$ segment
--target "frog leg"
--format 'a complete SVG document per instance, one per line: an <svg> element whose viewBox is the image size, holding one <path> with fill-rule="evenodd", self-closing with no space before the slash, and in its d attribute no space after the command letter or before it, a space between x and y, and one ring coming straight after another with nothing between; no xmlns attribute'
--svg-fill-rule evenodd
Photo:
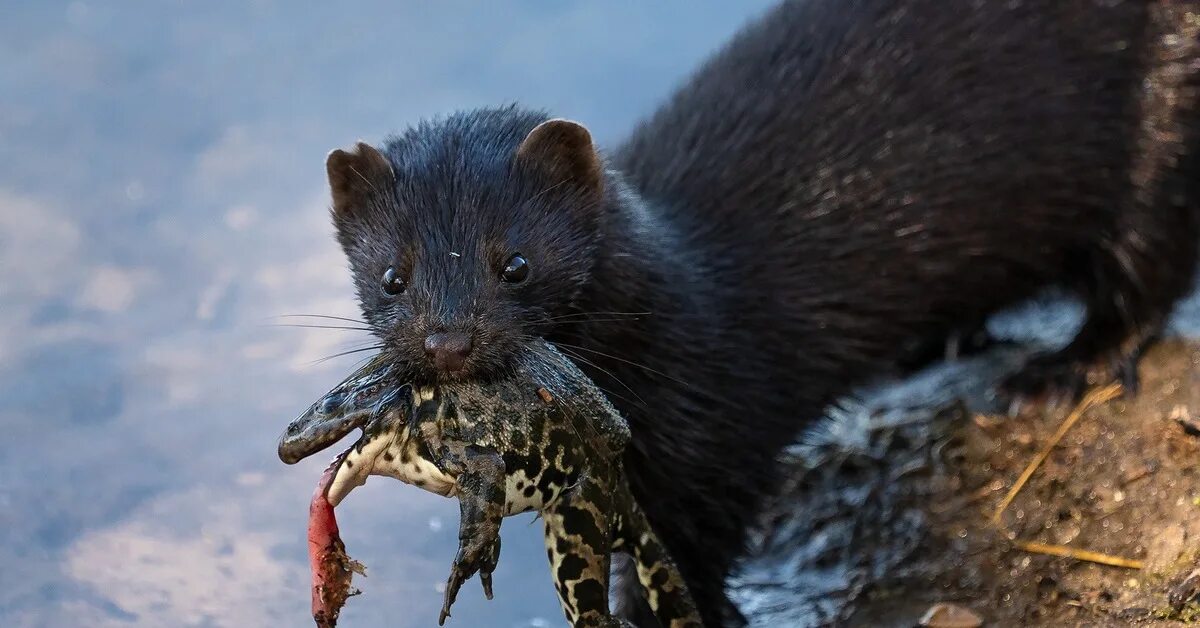
<svg viewBox="0 0 1200 628"><path fill-rule="evenodd" d="M478 571L486 597L492 600L492 575L498 560L500 548L499 530L504 511L505 493L505 466L502 456L493 450L474 445L460 447L448 447L441 461L445 468L457 474L456 492L460 505L459 547L446 586L443 605L438 624L443 626L463 582Z"/></svg>
<svg viewBox="0 0 1200 628"><path fill-rule="evenodd" d="M625 483L621 482L616 497L619 527L614 548L624 551L634 558L638 580L645 591L645 596L654 615L663 628L703 628L699 613L682 577L665 546L654 531Z"/></svg>
<svg viewBox="0 0 1200 628"><path fill-rule="evenodd" d="M610 614L608 600L612 543L615 523L610 517L611 498L609 488L585 476L542 512L547 553L560 602L567 620L573 627L620 628L633 628L632 624Z"/></svg>

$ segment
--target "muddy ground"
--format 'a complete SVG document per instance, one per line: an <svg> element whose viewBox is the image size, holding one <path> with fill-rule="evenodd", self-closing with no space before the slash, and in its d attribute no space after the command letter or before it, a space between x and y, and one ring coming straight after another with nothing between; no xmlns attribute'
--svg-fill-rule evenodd
<svg viewBox="0 0 1200 628"><path fill-rule="evenodd" d="M915 626L932 605L946 601L974 612L986 626L1170 626L1200 624L1200 573L1184 582L1200 565L1200 343L1175 338L1156 345L1142 362L1140 395L1109 401L1084 413L994 523L992 516L1021 473L1073 408L1028 408L1015 418L997 412L987 390L994 379L1017 364L1029 350L1011 347L977 358L934 368L909 381L863 393L864 401L848 402L788 453L791 481L771 509L755 542L755 556L732 585L755 626ZM1034 551L1026 542L1100 553L1101 558L1140 562L1140 568L1112 566Z"/></svg>

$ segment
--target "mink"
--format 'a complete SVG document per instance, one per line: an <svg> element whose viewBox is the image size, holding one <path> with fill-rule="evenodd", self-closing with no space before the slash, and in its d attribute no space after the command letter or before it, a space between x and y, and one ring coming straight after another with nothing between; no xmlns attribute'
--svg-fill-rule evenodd
<svg viewBox="0 0 1200 628"><path fill-rule="evenodd" d="M519 105L466 111L421 123L375 147L364 144L331 153L327 162L337 236L349 260L362 310L386 353L418 380L445 381L504 373L517 348L539 337L556 343L604 390L632 427L626 462L633 493L672 552L709 626L735 626L745 622L724 590L762 503L780 485L780 451L854 387L894 373L914 347L977 328L993 312L1055 288L1076 296L1086 305L1085 321L1070 344L1035 356L997 388L1015 399L1080 389L1094 372L1135 385L1137 357L1193 283L1200 216L1200 2L974 0L798 0L782 3L745 27L619 145L601 151L584 125ZM619 609L641 627L655 625L631 578L623 574Z"/></svg>

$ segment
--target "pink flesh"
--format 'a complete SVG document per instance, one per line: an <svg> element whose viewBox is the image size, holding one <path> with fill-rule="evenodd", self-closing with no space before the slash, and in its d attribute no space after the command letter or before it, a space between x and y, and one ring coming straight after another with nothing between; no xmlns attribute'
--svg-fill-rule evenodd
<svg viewBox="0 0 1200 628"><path fill-rule="evenodd" d="M334 627L347 597L351 596L350 584L353 571L361 572L361 566L347 557L340 536L333 505L329 503L326 495L344 456L338 456L323 473L311 500L307 535L312 579L312 590L311 607L314 620L319 627Z"/></svg>

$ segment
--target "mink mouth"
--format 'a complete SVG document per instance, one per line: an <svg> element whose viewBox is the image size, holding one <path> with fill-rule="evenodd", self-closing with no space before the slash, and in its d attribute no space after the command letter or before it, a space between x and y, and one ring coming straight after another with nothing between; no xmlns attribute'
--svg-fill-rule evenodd
<svg viewBox="0 0 1200 628"><path fill-rule="evenodd" d="M455 490L456 478L423 451L419 438L414 438L412 429L418 418L417 406L436 397L436 390L453 383L444 380L424 386L408 369L400 367L384 353L374 357L310 406L306 411L288 425L278 442L277 453L283 463L293 464L329 448L355 430L361 431L352 444L333 459L328 470L332 475L322 489L328 503L336 506L350 491L364 483L369 475L389 476L439 494L450 495ZM467 371L452 380L483 380Z"/></svg>

